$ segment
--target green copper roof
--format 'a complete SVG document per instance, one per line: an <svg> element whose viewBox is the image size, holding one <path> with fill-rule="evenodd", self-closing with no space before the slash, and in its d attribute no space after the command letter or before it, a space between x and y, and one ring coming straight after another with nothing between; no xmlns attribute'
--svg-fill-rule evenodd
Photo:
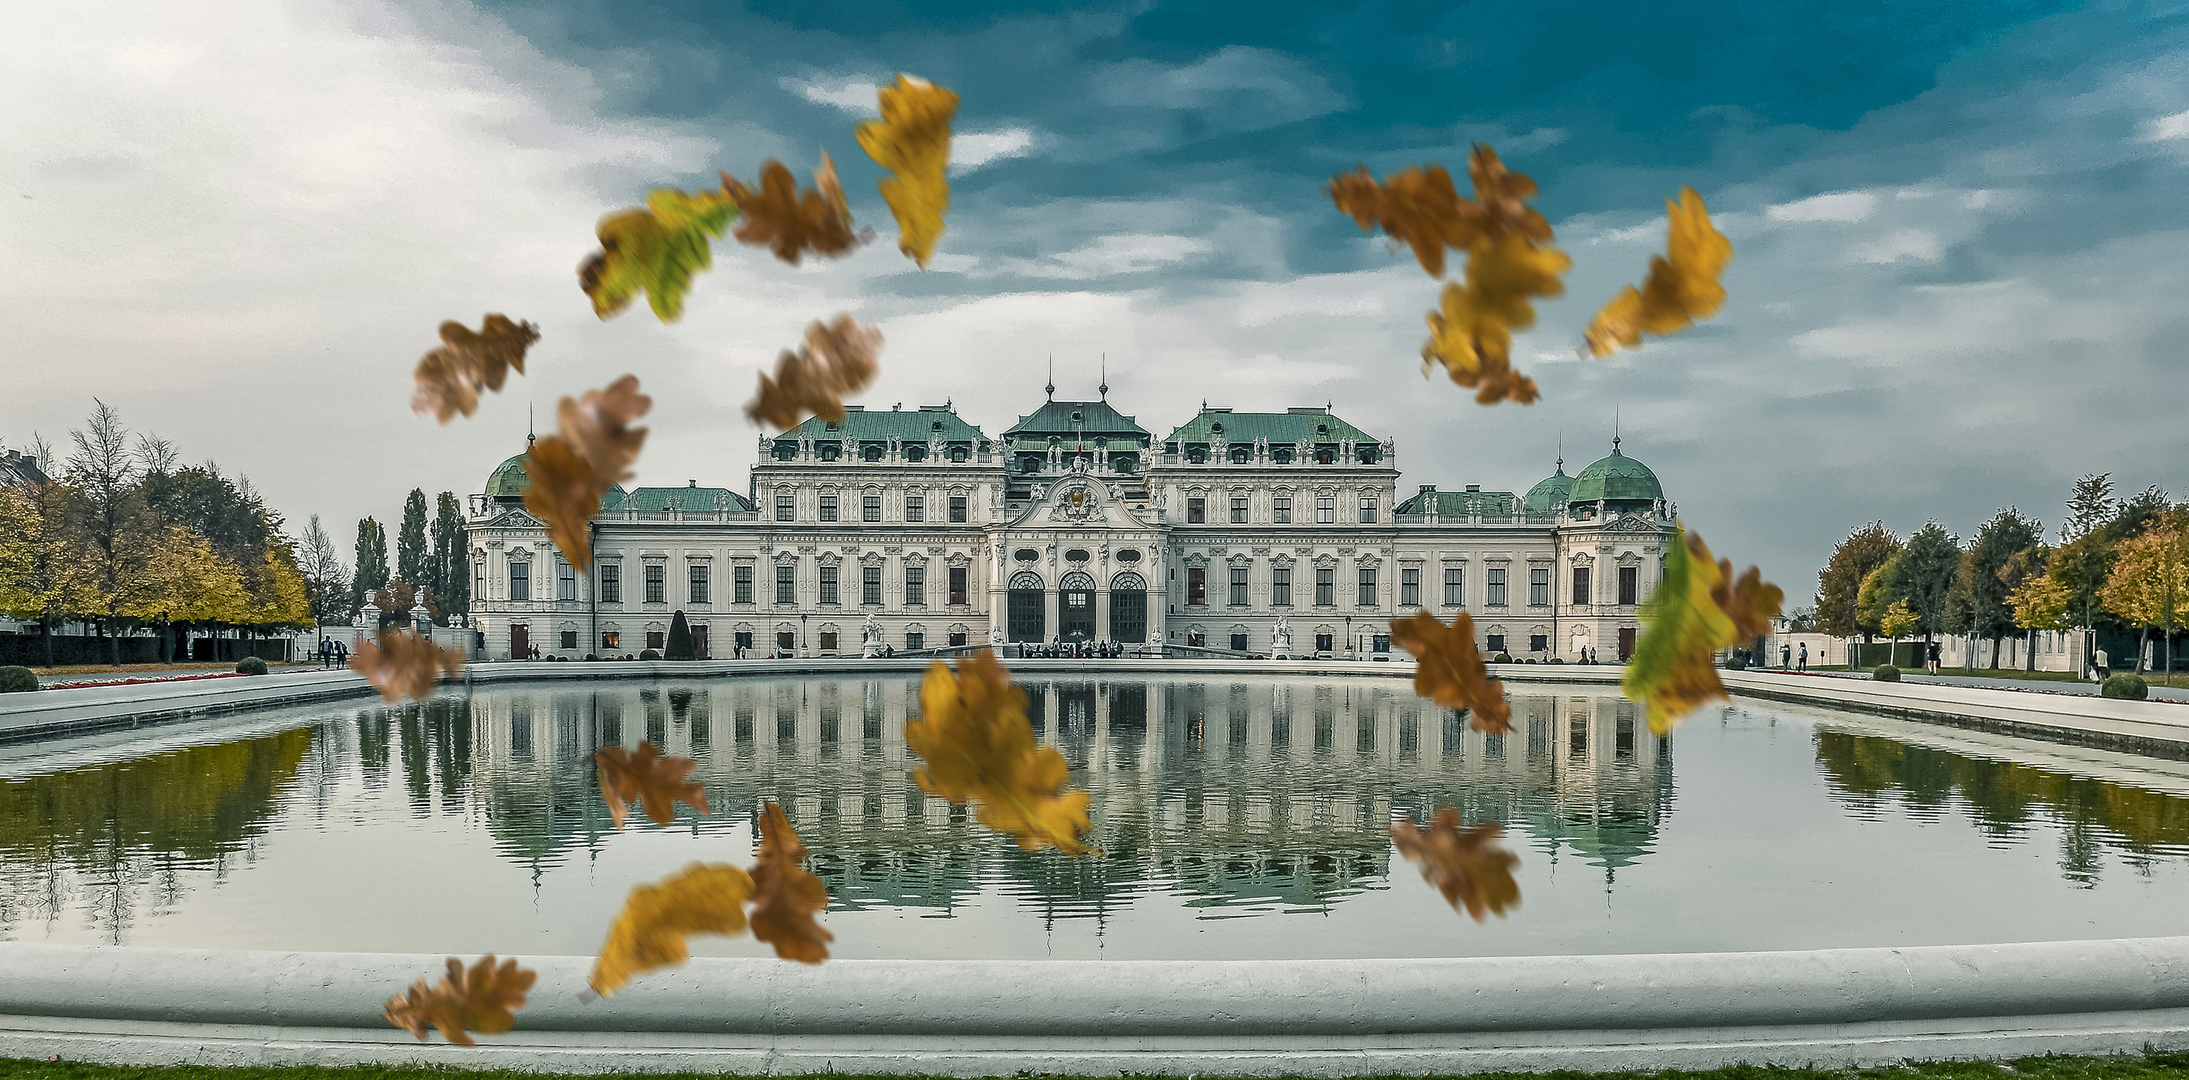
<svg viewBox="0 0 2189 1080"><path fill-rule="evenodd" d="M851 439L858 441L885 441L893 438L905 442L924 443L937 436L946 442L983 441L987 438L978 428L965 422L948 406L921 406L914 410L871 411L856 405L848 405L844 421L832 423L814 416L776 437L779 442L810 438L819 441Z"/></svg>
<svg viewBox="0 0 2189 1080"><path fill-rule="evenodd" d="M1006 439L1030 439L1045 445L1049 436L1069 439L1076 433L1085 435L1090 442L1097 436L1109 438L1113 444L1125 438L1136 438L1139 445L1146 445L1152 436L1132 418L1119 413L1105 401L1060 401L1050 400L1031 414L1021 416L1018 422L1003 434Z"/></svg>
<svg viewBox="0 0 2189 1080"><path fill-rule="evenodd" d="M1431 500L1435 502L1437 514L1440 520L1463 519L1476 514L1488 519L1511 518L1517 497L1510 491L1439 491L1432 489L1420 492L1400 503L1394 511L1399 514L1426 514Z"/></svg>
<svg viewBox="0 0 2189 1080"><path fill-rule="evenodd" d="M1611 454L1592 463L1577 475L1567 498L1569 503L1592 503L1603 500L1613 503L1650 503L1663 497L1661 485L1652 471L1636 459L1624 456L1618 448L1616 442Z"/></svg>
<svg viewBox="0 0 2189 1080"><path fill-rule="evenodd" d="M1532 512L1545 513L1561 509L1567 503L1576 479L1563 473L1561 462L1552 476L1541 481L1529 490L1524 501L1525 510Z"/></svg>
<svg viewBox="0 0 2189 1080"><path fill-rule="evenodd" d="M725 488L689 485L682 487L641 487L630 491L614 509L631 509L641 513L662 513L673 507L685 513L714 513L718 497L725 500L726 509L733 511L749 511L753 507L742 495Z"/></svg>
<svg viewBox="0 0 2189 1080"><path fill-rule="evenodd" d="M529 477L524 468L526 454L518 454L505 460L490 473L484 492L490 498L512 501L520 500L529 486ZM620 485L611 485L603 500L603 510L619 510L626 495L625 489Z"/></svg>
<svg viewBox="0 0 2189 1080"><path fill-rule="evenodd" d="M1293 408L1284 413L1243 413L1205 407L1197 417L1173 431L1166 441L1184 444L1211 442L1219 424L1226 441L1235 444L1266 440L1273 446L1295 444L1303 440L1312 443L1334 443L1349 439L1357 443L1380 443L1379 439L1320 408Z"/></svg>

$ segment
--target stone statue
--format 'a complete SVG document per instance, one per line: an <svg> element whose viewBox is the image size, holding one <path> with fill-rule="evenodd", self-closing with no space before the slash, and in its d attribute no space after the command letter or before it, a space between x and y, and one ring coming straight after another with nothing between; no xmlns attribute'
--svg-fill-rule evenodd
<svg viewBox="0 0 2189 1080"><path fill-rule="evenodd" d="M866 615L862 635L862 657L875 658L883 655L883 630L871 612Z"/></svg>
<svg viewBox="0 0 2189 1080"><path fill-rule="evenodd" d="M990 632L990 643L992 648L1000 654L1006 643L1004 629L1000 626L993 626Z"/></svg>
<svg viewBox="0 0 2189 1080"><path fill-rule="evenodd" d="M1287 616L1279 614L1273 632L1271 659L1276 660L1288 659L1292 646L1292 637Z"/></svg>

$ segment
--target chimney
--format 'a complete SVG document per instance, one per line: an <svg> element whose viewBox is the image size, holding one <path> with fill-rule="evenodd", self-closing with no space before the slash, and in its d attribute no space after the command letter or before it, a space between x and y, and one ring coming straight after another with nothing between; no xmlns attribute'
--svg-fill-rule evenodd
<svg viewBox="0 0 2189 1080"><path fill-rule="evenodd" d="M1419 494L1429 494L1436 492L1436 486L1433 484L1423 484L1419 486Z"/></svg>
<svg viewBox="0 0 2189 1080"><path fill-rule="evenodd" d="M688 487L696 489L696 479L689 479L688 482Z"/></svg>
<svg viewBox="0 0 2189 1080"><path fill-rule="evenodd" d="M1479 484L1469 484L1465 486L1465 491L1469 493L1476 493L1480 492L1481 488Z"/></svg>

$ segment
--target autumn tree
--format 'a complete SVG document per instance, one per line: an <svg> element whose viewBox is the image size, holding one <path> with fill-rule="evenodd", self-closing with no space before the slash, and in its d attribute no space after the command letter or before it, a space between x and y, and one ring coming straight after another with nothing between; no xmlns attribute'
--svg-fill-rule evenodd
<svg viewBox="0 0 2189 1080"><path fill-rule="evenodd" d="M55 629L76 608L86 577L79 547L74 541L72 510L74 490L61 481L48 479L9 489L18 498L0 509L0 532L16 542L19 561L15 575L0 585L0 610L19 620L38 622L43 640L44 664L54 664ZM31 451L41 461L51 461L51 448L41 439L35 439Z"/></svg>
<svg viewBox="0 0 2189 1080"><path fill-rule="evenodd" d="M432 585L432 576L429 572L429 553L427 545L427 501L422 489L414 488L407 496L397 538L395 575L415 585Z"/></svg>
<svg viewBox="0 0 2189 1080"><path fill-rule="evenodd" d="M2139 534L2120 543L2117 559L2099 594L2106 609L2138 627L2162 630L2166 645L2165 671L2171 673L2173 666L2172 641L2176 627L2189 612L2189 509L2175 509L2156 518Z"/></svg>
<svg viewBox="0 0 2189 1080"><path fill-rule="evenodd" d="M1816 626L1822 632L1843 637L1864 636L1866 640L1878 630L1875 622L1861 619L1858 612L1859 596L1863 581L1900 551L1902 544L1879 520L1854 530L1838 545L1820 576L1814 605Z"/></svg>
<svg viewBox="0 0 2189 1080"><path fill-rule="evenodd" d="M453 492L444 491L439 495L432 530L432 575L428 585L443 622L447 622L451 616L467 612L470 586L465 525L460 503Z"/></svg>
<svg viewBox="0 0 2189 1080"><path fill-rule="evenodd" d="M305 586L308 606L316 624L324 624L349 614L348 568L341 560L331 537L324 528L317 514L312 514L297 550L297 561Z"/></svg>
<svg viewBox="0 0 2189 1080"><path fill-rule="evenodd" d="M354 550L354 568L351 589L351 610L361 609L372 592L385 586L391 577L384 531L375 518L367 517L359 521Z"/></svg>

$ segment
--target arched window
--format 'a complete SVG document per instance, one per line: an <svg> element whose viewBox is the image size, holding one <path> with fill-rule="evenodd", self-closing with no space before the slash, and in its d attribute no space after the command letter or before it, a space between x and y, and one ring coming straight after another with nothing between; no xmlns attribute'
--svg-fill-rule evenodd
<svg viewBox="0 0 2189 1080"><path fill-rule="evenodd" d="M1118 642L1143 643L1147 640L1147 585L1145 579L1136 572L1126 571L1113 576L1110 588L1110 639Z"/></svg>
<svg viewBox="0 0 2189 1080"><path fill-rule="evenodd" d="M1235 464L1247 464L1251 458L1253 452L1249 446L1239 445L1231 448L1229 452L1230 461Z"/></svg>
<svg viewBox="0 0 2189 1080"><path fill-rule="evenodd" d="M1097 630L1095 614L1095 582L1091 575L1080 571L1074 571L1062 576L1059 587L1059 637L1065 641L1089 641L1094 639Z"/></svg>
<svg viewBox="0 0 2189 1080"><path fill-rule="evenodd" d="M1039 642L1045 640L1045 588L1041 577L1033 571L1019 571L1008 580L1006 627L1008 640L1015 642Z"/></svg>

